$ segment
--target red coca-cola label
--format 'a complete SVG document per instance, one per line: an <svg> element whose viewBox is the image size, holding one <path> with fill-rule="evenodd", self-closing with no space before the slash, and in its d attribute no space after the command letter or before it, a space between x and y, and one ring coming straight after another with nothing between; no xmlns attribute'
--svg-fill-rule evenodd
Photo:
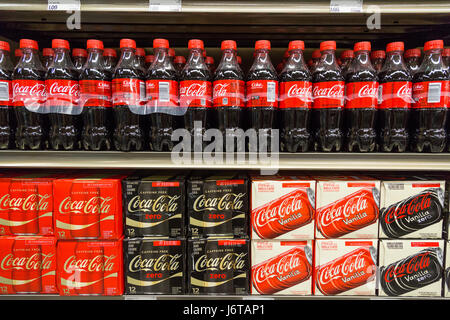
<svg viewBox="0 0 450 320"><path fill-rule="evenodd" d="M213 82L213 99L214 107L229 106L234 106L245 107L245 85L244 81L240 80L218 80Z"/></svg>
<svg viewBox="0 0 450 320"><path fill-rule="evenodd" d="M31 105L41 105L45 103L46 99L46 89L44 81L34 80L23 80L12 80L13 98L13 105L16 107L21 107Z"/></svg>
<svg viewBox="0 0 450 320"><path fill-rule="evenodd" d="M313 84L313 108L321 109L322 108L340 108L344 106L344 97L345 81L329 81L327 82L319 82Z"/></svg>
<svg viewBox="0 0 450 320"><path fill-rule="evenodd" d="M12 106L13 104L13 97L12 82L9 80L0 80L0 106Z"/></svg>
<svg viewBox="0 0 450 320"><path fill-rule="evenodd" d="M414 102L412 108L448 108L450 99L450 81L446 81L439 81L419 82L413 84L413 98Z"/></svg>
<svg viewBox="0 0 450 320"><path fill-rule="evenodd" d="M78 105L80 93L79 82L74 80L58 79L47 79L45 83L47 95L46 105L51 108L57 106L62 106L69 107Z"/></svg>
<svg viewBox="0 0 450 320"><path fill-rule="evenodd" d="M270 80L253 80L246 83L246 90L247 98L246 107L269 107L278 108L278 81Z"/></svg>
<svg viewBox="0 0 450 320"><path fill-rule="evenodd" d="M408 81L399 81L397 82L390 82L384 83L379 86L379 91L380 103L378 107L381 109L402 108L410 108L412 100L412 83Z"/></svg>
<svg viewBox="0 0 450 320"><path fill-rule="evenodd" d="M112 80L112 96L113 106L125 105L134 106L144 106L146 102L146 97L145 82L139 79L122 78L118 78Z"/></svg>
<svg viewBox="0 0 450 320"><path fill-rule="evenodd" d="M173 80L146 80L147 105L153 107L175 107L179 106L178 95L179 97L179 89L178 82Z"/></svg>
<svg viewBox="0 0 450 320"><path fill-rule="evenodd" d="M185 80L180 82L180 107L212 107L212 87L211 82L207 81L193 80Z"/></svg>
<svg viewBox="0 0 450 320"><path fill-rule="evenodd" d="M307 81L292 81L288 82L280 82L279 108L311 108L312 102L312 86L311 82Z"/></svg>
<svg viewBox="0 0 450 320"><path fill-rule="evenodd" d="M111 82L102 80L79 80L80 92L80 107L112 107L111 98L112 93L111 86Z"/></svg>
<svg viewBox="0 0 450 320"><path fill-rule="evenodd" d="M355 82L347 83L345 87L346 91L346 100L345 107L350 109L359 108L377 108L378 90L378 83L374 81L367 81L365 82Z"/></svg>

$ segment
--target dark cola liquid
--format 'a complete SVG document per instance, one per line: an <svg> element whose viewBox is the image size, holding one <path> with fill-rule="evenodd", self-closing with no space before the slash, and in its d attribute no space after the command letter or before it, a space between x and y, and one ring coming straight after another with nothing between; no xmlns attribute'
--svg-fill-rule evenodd
<svg viewBox="0 0 450 320"><path fill-rule="evenodd" d="M84 65L85 65L87 58L82 56L76 56L74 57L73 58L73 64L76 71L78 75L80 75L82 71Z"/></svg>
<svg viewBox="0 0 450 320"><path fill-rule="evenodd" d="M104 68L105 72L110 72L108 73L113 74L117 63L117 59L113 56L104 56Z"/></svg>
<svg viewBox="0 0 450 320"><path fill-rule="evenodd" d="M79 106L83 107L82 116L83 120L82 137L82 145L85 150L91 150L95 151L111 149L111 133L114 127L112 112L111 107L102 105L91 105L89 100L88 102L88 106ZM85 68L80 75L80 80L91 80L108 82L111 87L111 73L107 71L103 68L103 58L101 50L91 50L88 57L89 61Z"/></svg>
<svg viewBox="0 0 450 320"><path fill-rule="evenodd" d="M385 152L404 152L407 150L409 143L409 132L410 108L378 108L378 126L380 151ZM385 83L390 83L411 82L412 79L410 74L406 69L401 56L401 51L396 54L388 53L386 64L378 75L380 86ZM396 94L396 92L391 93Z"/></svg>
<svg viewBox="0 0 450 320"><path fill-rule="evenodd" d="M81 137L81 115L75 115L52 112L56 108L50 105L49 108L51 112L49 115L50 123L49 139L50 145L54 150L70 150L79 149ZM63 80L78 80L78 71L70 66L68 52L56 49L55 52L55 59L53 64L51 65L46 74L46 80L56 79Z"/></svg>
<svg viewBox="0 0 450 320"><path fill-rule="evenodd" d="M13 148L14 144L15 118L12 105L10 103L9 96L11 95L10 90L12 90L12 86L10 86L13 71L13 67L8 54L7 51L0 50L0 81L3 84L1 92L2 97L2 101L0 101L0 149L9 149Z"/></svg>
<svg viewBox="0 0 450 320"><path fill-rule="evenodd" d="M16 137L16 148L23 150L29 149L32 150L39 150L46 149L48 145L49 122L47 114L38 113L29 111L24 105L14 107L17 122ZM14 70L12 78L15 80L32 80L45 81L45 71L38 59L36 51L29 49L24 49L24 54L22 63L19 63ZM24 61L32 61L29 63Z"/></svg>
<svg viewBox="0 0 450 320"><path fill-rule="evenodd" d="M143 150L145 142L145 130L144 126L145 120L145 116L139 115L132 112L127 104L120 105L114 105L113 110L114 110L115 128L113 138L116 150L123 151L138 151ZM139 79L144 81L145 77L142 69L135 67L135 56L130 49L126 52L122 53L121 61L118 64L113 75L113 79Z"/></svg>
<svg viewBox="0 0 450 320"><path fill-rule="evenodd" d="M310 124L311 110L308 108L297 108L280 108L278 112L281 131L280 137L281 141L281 151L294 152L305 152L310 149L312 141L310 131ZM288 61L288 67L292 62L293 66L297 65L301 68L296 67L291 69L284 69L280 75L280 85L284 82L302 81L311 82L311 75L309 71L305 66L304 63L298 64L303 61L302 55L297 54Z"/></svg>
<svg viewBox="0 0 450 320"><path fill-rule="evenodd" d="M414 56L412 57L406 58L405 61L408 69L411 75L413 75L416 73L420 66L420 57Z"/></svg>

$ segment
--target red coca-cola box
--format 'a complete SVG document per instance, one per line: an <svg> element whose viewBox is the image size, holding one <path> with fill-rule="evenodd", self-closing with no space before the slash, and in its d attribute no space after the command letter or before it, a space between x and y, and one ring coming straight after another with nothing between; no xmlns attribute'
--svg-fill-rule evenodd
<svg viewBox="0 0 450 320"><path fill-rule="evenodd" d="M122 295L124 290L123 261L123 237L118 240L98 240L94 241L86 240L59 240L57 248L57 279L59 294L64 296L83 295L102 295L111 296Z"/></svg>
<svg viewBox="0 0 450 320"><path fill-rule="evenodd" d="M316 181L308 177L292 176L280 176L260 177L256 176L252 177L251 190L251 213L252 239L303 240L314 239L315 196L316 190Z"/></svg>
<svg viewBox="0 0 450 320"><path fill-rule="evenodd" d="M251 293L257 295L311 295L312 291L313 257L313 247L312 240L303 241L277 240L251 240L251 247L252 264L251 273Z"/></svg>
<svg viewBox="0 0 450 320"><path fill-rule="evenodd" d="M56 270L57 266L56 255L56 238L51 236L2 236L0 239L0 294L28 294L32 293L39 294L57 294L56 277Z"/></svg>
<svg viewBox="0 0 450 320"><path fill-rule="evenodd" d="M349 177L320 177L317 182L316 203L316 228L315 237L332 239L341 238L355 238L378 239L378 225L380 194L380 180L376 180L366 177Z"/></svg>
<svg viewBox="0 0 450 320"><path fill-rule="evenodd" d="M122 196L122 188L121 181L126 175L107 174L96 174L57 179L53 181L54 191L54 204L55 212L54 217L56 236L60 239L119 239L123 233Z"/></svg>
<svg viewBox="0 0 450 320"><path fill-rule="evenodd" d="M0 176L0 235L41 235L50 236L54 234L53 219L53 180L61 175L54 173L34 173L16 172L4 174Z"/></svg>
<svg viewBox="0 0 450 320"><path fill-rule="evenodd" d="M356 296L372 296L376 294L377 253L378 247L378 241L373 239L323 239L315 241L315 260L313 284L314 295L324 295L329 296L333 295Z"/></svg>

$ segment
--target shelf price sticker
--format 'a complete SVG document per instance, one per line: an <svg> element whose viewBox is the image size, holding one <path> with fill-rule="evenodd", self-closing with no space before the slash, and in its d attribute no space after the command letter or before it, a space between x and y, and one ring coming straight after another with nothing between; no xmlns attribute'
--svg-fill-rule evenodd
<svg viewBox="0 0 450 320"><path fill-rule="evenodd" d="M149 11L154 12L180 12L182 8L182 0L149 0Z"/></svg>
<svg viewBox="0 0 450 320"><path fill-rule="evenodd" d="M330 12L333 13L361 13L362 11L363 4L363 0L330 0Z"/></svg>
<svg viewBox="0 0 450 320"><path fill-rule="evenodd" d="M80 11L81 9L81 5L80 0L48 0L48 10L51 11Z"/></svg>

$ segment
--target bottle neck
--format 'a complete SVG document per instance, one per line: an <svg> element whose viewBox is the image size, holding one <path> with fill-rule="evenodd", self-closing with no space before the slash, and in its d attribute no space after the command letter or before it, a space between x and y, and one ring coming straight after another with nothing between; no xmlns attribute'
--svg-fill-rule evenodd
<svg viewBox="0 0 450 320"><path fill-rule="evenodd" d="M55 66L59 66L63 65L69 67L69 68L73 68L73 64L71 59L70 58L69 52L67 49L63 48L54 48L54 53L55 55L53 61L53 65Z"/></svg>
<svg viewBox="0 0 450 320"><path fill-rule="evenodd" d="M335 50L324 50L320 59L317 69L319 69L325 67L329 69L335 69L340 70L335 54Z"/></svg>
<svg viewBox="0 0 450 320"><path fill-rule="evenodd" d="M255 59L254 62L254 66L255 64L262 65L271 64L271 62L269 54L269 50L265 49L261 49L256 51Z"/></svg>
<svg viewBox="0 0 450 320"><path fill-rule="evenodd" d="M44 69L40 60L38 56L38 54L37 50L30 48L22 48L22 55L18 63L18 66L24 67L25 66L30 65L34 68L38 69L39 70L44 70Z"/></svg>
<svg viewBox="0 0 450 320"><path fill-rule="evenodd" d="M395 70L406 70L406 66L404 62L403 55L403 51L389 51L391 52L387 52L387 55L383 66L381 70L381 72L385 72Z"/></svg>
<svg viewBox="0 0 450 320"><path fill-rule="evenodd" d="M104 62L103 53L104 52L100 49L94 48L90 49L88 49L88 56L86 64L86 66L102 66Z"/></svg>
<svg viewBox="0 0 450 320"><path fill-rule="evenodd" d="M203 52L202 49L198 48L192 48L194 49L190 49L188 60L186 64L187 65L201 65L199 64L205 65L205 61L203 56Z"/></svg>
<svg viewBox="0 0 450 320"><path fill-rule="evenodd" d="M436 48L438 49L433 49L426 51L424 56L423 63L429 63L437 65L442 63L442 49Z"/></svg>
<svg viewBox="0 0 450 320"><path fill-rule="evenodd" d="M134 68L135 62L136 61L135 57L135 49L126 47L121 49L121 56L117 65L117 67L121 67Z"/></svg>
<svg viewBox="0 0 450 320"><path fill-rule="evenodd" d="M296 70L300 69L307 70L307 68L304 60L303 51L300 49L290 50L290 55L285 64L284 69L282 72L290 71L295 69Z"/></svg>
<svg viewBox="0 0 450 320"><path fill-rule="evenodd" d="M9 56L9 52L5 50L0 50L0 69L4 70L5 71L11 72L13 68L13 66Z"/></svg>
<svg viewBox="0 0 450 320"><path fill-rule="evenodd" d="M359 61L360 64L371 64L369 51L363 50L356 52L355 59L355 60Z"/></svg>
<svg viewBox="0 0 450 320"><path fill-rule="evenodd" d="M163 69L167 71L168 70L175 70L171 61L171 59L169 55L168 54L168 49L166 48L155 48L154 51L154 57L155 55L154 61L150 64L150 69Z"/></svg>
<svg viewBox="0 0 450 320"><path fill-rule="evenodd" d="M238 66L237 59L236 51L232 49L225 49L224 51L223 49L223 54L220 62L218 68L217 66L217 70L219 70L226 66L235 65L233 66Z"/></svg>

